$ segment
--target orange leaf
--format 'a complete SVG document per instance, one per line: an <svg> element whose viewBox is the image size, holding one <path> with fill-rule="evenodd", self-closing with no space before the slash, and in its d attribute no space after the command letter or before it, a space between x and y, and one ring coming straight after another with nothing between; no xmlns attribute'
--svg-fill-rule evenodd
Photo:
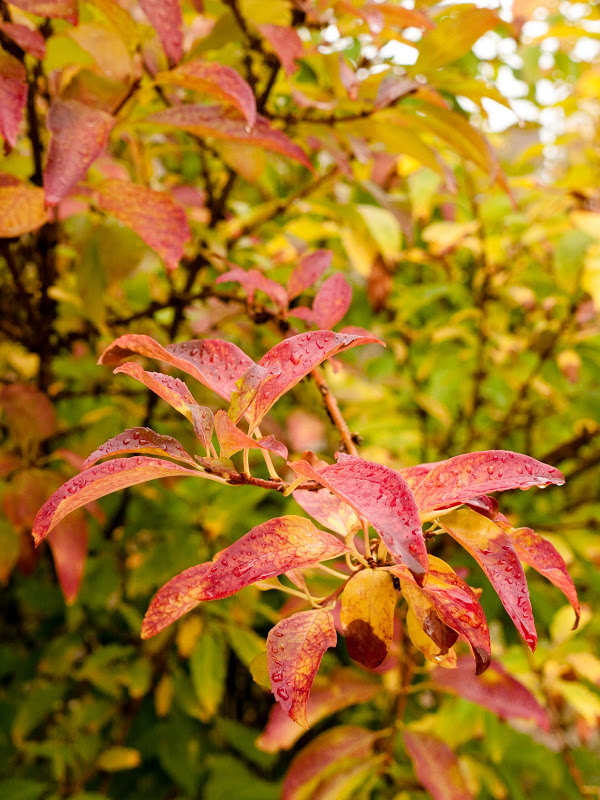
<svg viewBox="0 0 600 800"><path fill-rule="evenodd" d="M393 638L394 626L394 614L397 598L391 575L382 570L365 569L352 576L342 592L340 619L349 655L360 664L370 669L374 669L382 663L386 656Z"/></svg>
<svg viewBox="0 0 600 800"><path fill-rule="evenodd" d="M31 28L25 25L9 22L0 22L0 30L26 52L41 60L45 57L45 40L42 34L36 29Z"/></svg>
<svg viewBox="0 0 600 800"><path fill-rule="evenodd" d="M286 459L288 455L287 448L272 435L257 440L252 438L239 429L229 418L224 411L218 410L215 416L215 426L218 440L224 457L228 459L231 455L244 449L257 448L274 452L282 458Z"/></svg>
<svg viewBox="0 0 600 800"><path fill-rule="evenodd" d="M44 193L43 189L25 184L0 186L0 238L6 238L15 237L38 229L47 222L48 216L44 202ZM0 107L2 102L0 98Z"/></svg>
<svg viewBox="0 0 600 800"><path fill-rule="evenodd" d="M26 69L20 61L0 48L0 133L12 148L16 145L18 131L22 120L27 98L27 91Z"/></svg>
<svg viewBox="0 0 600 800"><path fill-rule="evenodd" d="M212 564L208 562L191 567L173 578L161 587L154 597L147 611L142 624L141 639L147 639L156 635L171 624L197 606L200 601L188 595L188 590L197 584Z"/></svg>
<svg viewBox="0 0 600 800"><path fill-rule="evenodd" d="M75 603L83 575L87 553L87 545L88 537L87 524L83 512L79 511L61 522L49 535L47 539L51 550L58 578L63 594L68 605Z"/></svg>
<svg viewBox="0 0 600 800"><path fill-rule="evenodd" d="M77 0L11 0L11 4L27 12L37 16L44 17L64 19L74 24L77 24Z"/></svg>

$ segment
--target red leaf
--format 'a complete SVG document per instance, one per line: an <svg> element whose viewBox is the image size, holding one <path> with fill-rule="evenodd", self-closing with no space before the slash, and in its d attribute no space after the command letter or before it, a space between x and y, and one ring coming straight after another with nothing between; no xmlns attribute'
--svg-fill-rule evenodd
<svg viewBox="0 0 600 800"><path fill-rule="evenodd" d="M45 206L43 189L25 184L18 183L17 185L0 185L0 238L12 238L38 229L47 222L48 214ZM2 133L2 89L0 85L0 133Z"/></svg>
<svg viewBox="0 0 600 800"><path fill-rule="evenodd" d="M354 511L348 503L340 500L337 496L327 489L321 489L317 491L299 490L294 491L292 496L302 509L324 526L344 537L361 526Z"/></svg>
<svg viewBox="0 0 600 800"><path fill-rule="evenodd" d="M41 60L45 57L45 41L44 37L37 29L33 29L25 25L9 22L0 22L0 30L26 52Z"/></svg>
<svg viewBox="0 0 600 800"><path fill-rule="evenodd" d="M502 450L491 450L460 455L443 462L431 470L414 492L420 511L460 503L479 495L516 488L527 489L533 486L545 487L551 484L560 485L564 484L564 477L559 470L528 456Z"/></svg>
<svg viewBox="0 0 600 800"><path fill-rule="evenodd" d="M357 78L356 74L350 65L341 53L338 56L340 82L346 91L350 100L354 101L358 99L359 82Z"/></svg>
<svg viewBox="0 0 600 800"><path fill-rule="evenodd" d="M356 704L368 702L380 691L381 686L363 675L358 674L353 670L341 668L331 673L324 679L314 686L307 703L307 724L312 727L320 720L340 710ZM266 752L276 752L289 749L305 733L305 729L290 719L277 702L271 710L266 728L256 742L257 747Z"/></svg>
<svg viewBox="0 0 600 800"><path fill-rule="evenodd" d="M170 64L175 64L181 59L183 48L183 25L181 9L179 0L139 0L139 4L157 33Z"/></svg>
<svg viewBox="0 0 600 800"><path fill-rule="evenodd" d="M319 329L331 329L340 322L347 312L352 299L352 290L342 273L336 273L327 279L316 294L312 308L314 323Z"/></svg>
<svg viewBox="0 0 600 800"><path fill-rule="evenodd" d="M222 551L198 584L189 592L196 600L212 600L224 598L255 582L281 574L295 568L307 567L325 560L331 559L348 552L348 548L331 534L318 530L309 520L296 516L285 516L270 520L254 528L244 536Z"/></svg>
<svg viewBox="0 0 600 800"><path fill-rule="evenodd" d="M332 613L326 610L315 609L295 614L279 622L269 633L267 639L267 661L272 691L283 710L298 724L308 729L306 707L310 691L324 653L327 649L336 645L337 639Z"/></svg>
<svg viewBox="0 0 600 800"><path fill-rule="evenodd" d="M55 567L64 597L68 605L75 603L83 575L87 553L87 546L88 534L86 521L83 513L79 512L62 521L48 536L48 543L52 552Z"/></svg>
<svg viewBox="0 0 600 800"><path fill-rule="evenodd" d="M224 457L228 458L233 454L243 449L258 448L274 452L282 458L287 459L288 453L287 448L272 435L257 440L252 438L239 429L229 418L224 411L218 410L215 416L215 426L218 440Z"/></svg>
<svg viewBox="0 0 600 800"><path fill-rule="evenodd" d="M27 82L26 69L22 63L4 50L0 49L0 134L12 148L16 145L18 131L22 120L27 98Z"/></svg>
<svg viewBox="0 0 600 800"><path fill-rule="evenodd" d="M272 127L267 119L258 114L253 128L249 130L246 120L235 111L217 106L204 106L191 104L169 108L153 114L148 118L148 122L180 128L200 137L211 137L253 144L263 149L281 154L298 162L314 173L313 168L304 151L290 140L284 133Z"/></svg>
<svg viewBox="0 0 600 800"><path fill-rule="evenodd" d="M85 505L91 501L133 485L163 477L181 475L211 478L207 473L189 469L169 461L141 456L129 459L125 458L108 461L85 470L62 485L46 502L38 512L33 528L34 541L37 546L58 523L74 510Z"/></svg>
<svg viewBox="0 0 600 800"><path fill-rule="evenodd" d="M416 504L408 486L399 474L388 467L353 456L340 454L338 462L317 472L305 461L290 462L290 466L298 474L314 480L332 491L351 506L359 516L365 517L381 537L389 552L401 561L413 574L420 584L428 568L427 554Z"/></svg>
<svg viewBox="0 0 600 800"><path fill-rule="evenodd" d="M99 358L98 364L111 365L118 364L133 355L140 355L160 360L189 374L223 398L229 400L231 393L236 390L236 382L248 367L255 362L234 344L220 340L194 340L168 345L164 347L149 336L131 334L122 336L112 342Z"/></svg>
<svg viewBox="0 0 600 800"><path fill-rule="evenodd" d="M509 674L499 662L492 660L490 667L484 674L478 677L473 677L469 657L460 656L457 661L457 668L453 670L436 669L431 675L437 686L478 704L488 709L503 719L524 719L533 721L544 730L550 730L548 714L529 690L515 678Z"/></svg>
<svg viewBox="0 0 600 800"><path fill-rule="evenodd" d="M289 278L287 284L287 293L290 300L299 295L307 289L314 285L319 278L331 265L333 254L331 250L317 250L304 257L294 269Z"/></svg>
<svg viewBox="0 0 600 800"><path fill-rule="evenodd" d="M266 353L258 364L267 371L266 376L260 384L246 411L250 432L254 429L277 400L322 362L338 353L363 344L376 343L382 344L378 338L339 334L328 331L316 331L296 335L281 342Z"/></svg>
<svg viewBox="0 0 600 800"><path fill-rule="evenodd" d="M148 639L157 634L198 605L200 601L193 598L188 594L188 590L197 584L201 578L211 565L211 561L191 567L173 578L161 587L154 597L147 611L142 624L141 639Z"/></svg>
<svg viewBox="0 0 600 800"><path fill-rule="evenodd" d="M223 274L218 277L215 282L219 284L226 282L232 282L239 283L246 290L248 304L251 305L254 301L255 292L258 290L265 294L283 311L287 306L288 299L286 291L281 285L265 276L256 269L244 270L238 267L234 268Z"/></svg>
<svg viewBox="0 0 600 800"><path fill-rule="evenodd" d="M161 73L156 77L157 82L171 84L207 94L222 100L235 106L245 118L249 126L253 128L256 118L256 103L254 94L248 83L231 67L215 62L195 60L181 65L166 73Z"/></svg>
<svg viewBox="0 0 600 800"><path fill-rule="evenodd" d="M42 17L64 19L74 24L77 24L77 0L11 0L11 4L29 13Z"/></svg>
<svg viewBox="0 0 600 800"><path fill-rule="evenodd" d="M424 479L431 471L434 468L446 462L439 461L412 466L398 470L399 473L407 483L414 494L417 487L422 483Z"/></svg>
<svg viewBox="0 0 600 800"><path fill-rule="evenodd" d="M266 39L278 58L287 76L294 74L300 68L295 59L303 58L304 53L303 43L296 30L292 27L270 24L266 24L256 25L262 36Z"/></svg>
<svg viewBox="0 0 600 800"><path fill-rule="evenodd" d="M148 427L136 427L125 431L110 439L89 455L82 465L82 469L86 469L101 459L111 456L121 455L127 453L146 453L173 458L197 467L196 461L184 449L177 439L159 434Z"/></svg>
<svg viewBox="0 0 600 800"><path fill-rule="evenodd" d="M176 269L184 251L184 244L191 240L191 233L184 210L167 194L121 180L111 179L103 182L96 190L98 206L102 210L113 215L134 232L163 259L169 272Z"/></svg>
<svg viewBox="0 0 600 800"><path fill-rule="evenodd" d="M384 25L384 18L378 8L378 4L364 4L361 8L357 8L348 0L339 0L335 5L336 12L343 11L361 19L368 25L370 31L374 36L382 32Z"/></svg>
<svg viewBox="0 0 600 800"><path fill-rule="evenodd" d="M44 172L44 186L47 205L57 205L85 175L89 167L106 146L109 134L115 122L114 118L102 111L85 105L75 100L63 100L55 97L47 115L47 125L52 135L49 143L47 160Z"/></svg>
<svg viewBox="0 0 600 800"><path fill-rule="evenodd" d="M470 800L473 796L469 790L461 773L457 757L445 742L429 734L406 727L403 732L403 739L406 750L412 762L418 779L434 800Z"/></svg>
<svg viewBox="0 0 600 800"><path fill-rule="evenodd" d="M472 555L486 574L506 610L531 650L535 650L537 638L527 583L521 563L509 538L501 529L488 519L470 510L466 509L452 512L440 518L437 523Z"/></svg>

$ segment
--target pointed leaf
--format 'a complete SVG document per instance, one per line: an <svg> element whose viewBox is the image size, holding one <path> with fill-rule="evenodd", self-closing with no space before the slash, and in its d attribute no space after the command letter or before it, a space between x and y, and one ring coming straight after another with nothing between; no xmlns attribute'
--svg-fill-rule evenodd
<svg viewBox="0 0 600 800"><path fill-rule="evenodd" d="M381 664L387 655L393 637L394 627L394 614L397 598L391 575L382 570L365 569L353 575L342 591L340 619L349 654L355 661L372 670Z"/></svg>
<svg viewBox="0 0 600 800"><path fill-rule="evenodd" d="M209 137L253 144L268 151L279 153L298 162L311 171L315 171L303 150L289 139L286 134L273 127L267 119L258 114L253 128L249 130L245 118L236 111L216 106L190 105L169 108L151 115L147 120L149 122L179 128L199 137Z"/></svg>
<svg viewBox="0 0 600 800"><path fill-rule="evenodd" d="M452 645L448 641L448 646L441 646L435 642L433 638L426 632L422 624L419 620L412 606L409 605L405 619L406 631L412 643L424 656L429 661L439 666L452 669L456 667L456 654ZM430 614L430 619L436 615L435 611L431 607Z"/></svg>
<svg viewBox="0 0 600 800"><path fill-rule="evenodd" d="M194 408L200 408L185 383L179 379L157 372L147 372L138 364L134 362L127 362L114 370L114 374L121 373L126 374L141 382L185 417L192 423L194 417Z"/></svg>
<svg viewBox="0 0 600 800"><path fill-rule="evenodd" d="M503 719L524 719L533 721L544 730L550 730L550 724L547 712L528 689L508 672L499 662L493 660L488 670L478 677L473 678L470 657L458 657L457 669L451 671L435 670L431 676L439 688L449 691L478 704L488 709Z"/></svg>
<svg viewBox="0 0 600 800"><path fill-rule="evenodd" d="M25 25L9 22L0 22L0 30L26 52L41 60L45 57L45 41L44 37L37 29L31 28Z"/></svg>
<svg viewBox="0 0 600 800"><path fill-rule="evenodd" d="M421 511L464 502L476 496L516 488L527 489L533 486L563 485L564 477L560 471L553 467L528 456L502 450L490 450L460 455L440 463L427 474L422 482L414 491L416 501Z"/></svg>
<svg viewBox="0 0 600 800"><path fill-rule="evenodd" d="M314 285L321 276L331 265L333 254L331 250L317 250L304 257L294 269L289 278L287 284L287 292L290 300L301 294L307 289Z"/></svg>
<svg viewBox="0 0 600 800"><path fill-rule="evenodd" d="M17 59L0 48L0 134L12 148L16 145L18 131L22 121L27 97L27 78L25 66Z"/></svg>
<svg viewBox="0 0 600 800"><path fill-rule="evenodd" d="M228 413L229 418L234 421L239 421L246 412L257 392L264 382L272 378L267 370L259 365L252 363L244 372L236 382L235 389L231 395Z"/></svg>
<svg viewBox="0 0 600 800"><path fill-rule="evenodd" d="M159 434L148 427L136 427L125 431L110 439L89 455L82 465L82 469L86 469L103 458L120 455L127 453L145 453L172 458L196 467L197 465L192 456L188 454L178 440L172 437Z"/></svg>
<svg viewBox="0 0 600 800"><path fill-rule="evenodd" d="M83 575L87 553L88 534L86 521L83 512L77 512L61 522L49 535L47 539L51 550L57 574L63 594L68 605L75 603Z"/></svg>
<svg viewBox="0 0 600 800"><path fill-rule="evenodd" d="M103 182L96 190L97 202L100 209L111 214L132 230L163 259L169 272L176 269L184 251L184 244L191 240L191 233L184 210L166 193L155 191L146 187L115 179L111 179Z"/></svg>
<svg viewBox="0 0 600 800"><path fill-rule="evenodd" d="M34 541L37 546L58 523L74 510L106 495L137 484L162 477L182 475L211 478L207 473L186 468L170 461L142 456L131 458L116 459L88 468L66 482L50 497L38 512L33 528Z"/></svg>
<svg viewBox="0 0 600 800"><path fill-rule="evenodd" d="M475 559L486 574L510 617L531 650L535 650L537 638L527 583L521 563L509 538L498 526L486 518L470 510L466 509L452 512L439 519L439 525L466 549Z"/></svg>
<svg viewBox="0 0 600 800"><path fill-rule="evenodd" d="M74 24L77 24L77 0L11 0L11 4L29 13L42 17L64 19Z"/></svg>
<svg viewBox="0 0 600 800"><path fill-rule="evenodd" d="M429 734L406 727L403 732L403 739L406 750L412 762L418 779L434 800L469 800L473 797L461 773L457 757L445 742Z"/></svg>
<svg viewBox="0 0 600 800"><path fill-rule="evenodd" d="M0 238L12 238L36 230L47 222L48 214L45 206L43 189L21 183L17 185L8 185L0 186ZM2 105L2 100L0 96L0 109Z"/></svg>
<svg viewBox="0 0 600 800"><path fill-rule="evenodd" d="M418 582L422 582L428 568L427 553L415 501L408 486L399 474L388 467L356 457L341 454L337 464L328 466L317 472L305 461L290 462L290 466L299 474L315 481L328 488L352 507L360 517L365 517L379 534L390 553L400 560L413 574Z"/></svg>
<svg viewBox="0 0 600 800"><path fill-rule="evenodd" d="M312 309L314 324L321 329L331 329L340 322L347 312L352 299L352 290L342 273L336 273L328 278L322 285L314 299Z"/></svg>
<svg viewBox="0 0 600 800"><path fill-rule="evenodd" d="M267 639L267 660L272 692L284 711L298 724L308 729L306 707L311 688L322 658L327 649L336 645L337 639L333 617L330 611L316 609L295 614L277 624L269 633Z"/></svg>
<svg viewBox="0 0 600 800"><path fill-rule="evenodd" d="M255 292L258 290L265 294L278 306L280 310L284 310L287 306L287 294L284 288L278 283L268 278L256 269L244 270L238 267L234 268L216 278L216 284L231 282L239 283L246 290L248 304L251 305L254 301Z"/></svg>
<svg viewBox="0 0 600 800"><path fill-rule="evenodd" d="M348 552L348 548L332 535L319 530L308 520L295 516L285 516L270 520L256 527L220 553L210 568L195 587L189 591L196 600L212 600L224 598L255 582L287 572L291 569L311 566L322 561L334 558Z"/></svg>
<svg viewBox="0 0 600 800"><path fill-rule="evenodd" d="M275 53L285 72L288 77L298 71L299 65L296 60L302 58L304 54L303 43L294 27L290 27L265 23L265 24L256 25L261 34L267 41Z"/></svg>
<svg viewBox="0 0 600 800"><path fill-rule="evenodd" d="M64 101L55 97L47 115L47 125L52 135L50 140L46 165L44 172L44 186L47 205L55 205L61 201L85 175L89 167L106 146L109 133L116 121L110 115L73 100Z"/></svg>
<svg viewBox="0 0 600 800"><path fill-rule="evenodd" d="M189 374L223 398L229 400L231 394L236 388L236 382L248 367L255 363L245 353L232 343L220 340L192 340L174 344L164 347L149 336L131 334L118 337L100 356L98 363L108 365L118 364L133 355L140 355L160 360Z"/></svg>
<svg viewBox="0 0 600 800"><path fill-rule="evenodd" d="M243 449L258 448L274 452L282 458L286 460L288 453L287 448L272 435L263 438L258 440L252 438L239 429L229 418L224 411L218 410L215 416L215 426L218 440L224 457L228 458L233 454Z"/></svg>
<svg viewBox="0 0 600 800"><path fill-rule="evenodd" d="M181 65L170 71L156 76L157 83L174 85L203 93L222 100L235 106L244 117L248 125L252 128L256 119L256 102L254 94L248 83L231 67L215 62L195 60Z"/></svg>
<svg viewBox="0 0 600 800"><path fill-rule="evenodd" d="M367 337L334 333L330 331L316 331L296 335L281 342L265 354L259 363L267 371L267 375L251 401L246 411L250 432L254 429L277 400L286 392L294 386L313 369L327 359L341 352L360 345L371 343L382 343L373 336Z"/></svg>
<svg viewBox="0 0 600 800"><path fill-rule="evenodd" d="M143 620L141 632L141 639L147 639L157 634L198 605L200 601L195 599L187 591L197 585L201 578L211 566L211 562L206 562L189 568L173 578L161 587L152 600Z"/></svg>
<svg viewBox="0 0 600 800"><path fill-rule="evenodd" d="M181 9L179 0L139 0L139 4L157 33L169 62L173 65L180 60L183 50L183 25Z"/></svg>
<svg viewBox="0 0 600 800"><path fill-rule="evenodd" d="M317 491L296 490L292 496L302 509L324 526L344 537L350 532L359 528L360 524L358 518L349 504L340 499L328 489L321 489Z"/></svg>

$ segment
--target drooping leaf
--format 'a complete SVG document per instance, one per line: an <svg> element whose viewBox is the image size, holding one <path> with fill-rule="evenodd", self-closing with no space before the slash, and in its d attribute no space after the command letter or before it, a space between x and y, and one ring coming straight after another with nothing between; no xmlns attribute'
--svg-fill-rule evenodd
<svg viewBox="0 0 600 800"><path fill-rule="evenodd" d="M426 510L461 503L476 496L515 488L526 489L534 486L563 485L564 477L560 471L529 456L502 450L490 450L460 455L443 462L431 469L414 491L415 497L420 510Z"/></svg>
<svg viewBox="0 0 600 800"><path fill-rule="evenodd" d="M157 634L201 603L188 594L188 590L197 585L201 578L211 566L211 562L206 562L189 568L173 578L161 587L153 598L142 623L141 638L146 639Z"/></svg>
<svg viewBox="0 0 600 800"><path fill-rule="evenodd" d="M287 293L290 300L301 294L307 289L314 285L324 272L330 267L333 255L332 251L328 250L317 250L302 258L298 265L294 268L287 282Z"/></svg>
<svg viewBox="0 0 600 800"><path fill-rule="evenodd" d="M25 184L0 186L0 238L6 238L15 237L36 230L46 223L48 216L44 201L44 193L43 189ZM0 98L0 107L3 102Z"/></svg>
<svg viewBox="0 0 600 800"><path fill-rule="evenodd" d="M132 334L122 336L112 342L99 358L98 364L116 365L133 355L139 355L160 360L189 374L223 398L229 400L231 394L236 388L236 382L248 367L254 363L239 347L227 341L206 339L202 340L194 340L168 345L164 347L149 336Z"/></svg>
<svg viewBox="0 0 600 800"><path fill-rule="evenodd" d="M283 311L287 305L287 294L284 288L278 283L268 278L256 269L244 270L238 267L234 268L223 274L218 277L215 282L219 284L227 282L232 282L239 283L246 290L248 304L251 305L254 301L255 292L258 290L265 294Z"/></svg>
<svg viewBox="0 0 600 800"><path fill-rule="evenodd" d="M303 57L304 53L303 44L295 28L286 26L264 23L257 26L261 34L267 41L275 53L283 68L287 76L293 75L298 70L299 66L296 60Z"/></svg>
<svg viewBox="0 0 600 800"><path fill-rule="evenodd" d="M428 567L427 554L416 504L408 486L399 474L388 467L353 456L340 454L338 462L317 472L304 460L289 463L297 474L316 481L333 492L352 507L360 517L366 518L381 537L389 552L402 562L413 574L418 582L422 582Z"/></svg>
<svg viewBox="0 0 600 800"><path fill-rule="evenodd" d="M406 632L413 645L422 653L427 660L435 664L444 668L455 668L456 664L456 653L452 645L448 641L448 646L441 646L435 642L433 638L426 632L422 624L419 620L412 606L409 605L405 618ZM430 603L430 614L428 621L437 616L433 607Z"/></svg>
<svg viewBox="0 0 600 800"><path fill-rule="evenodd" d="M459 763L455 754L444 741L427 733L406 727L403 732L403 741L407 752L412 762L418 779L434 800L470 800L473 796L469 790L460 769Z"/></svg>
<svg viewBox="0 0 600 800"><path fill-rule="evenodd" d="M224 598L255 582L284 573L291 569L306 567L348 553L348 548L331 534L320 531L307 519L291 515L272 519L256 527L220 553L218 557L197 585L188 591L196 600L212 600Z"/></svg>
<svg viewBox="0 0 600 800"><path fill-rule="evenodd" d="M324 282L317 293L313 302L312 311L314 323L319 329L331 329L340 322L347 312L352 299L352 290L342 273L335 273Z"/></svg>
<svg viewBox="0 0 600 800"><path fill-rule="evenodd" d="M55 98L50 107L47 117L47 125L52 135L50 139L46 164L44 171L44 186L47 205L55 205L61 201L85 175L89 167L106 146L109 134L115 122L114 118L101 110L95 109L74 100L63 100Z"/></svg>
<svg viewBox="0 0 600 800"><path fill-rule="evenodd" d="M180 4L180 0L139 0L139 4L157 33L170 64L175 64L180 60L183 50L183 22Z"/></svg>
<svg viewBox="0 0 600 800"><path fill-rule="evenodd" d="M236 107L246 120L247 124L252 128L256 119L256 101L250 85L232 67L216 62L194 60L183 64L168 72L162 73L156 76L156 82L163 84L169 84L200 92L222 100Z"/></svg>
<svg viewBox="0 0 600 800"><path fill-rule="evenodd" d="M12 148L16 145L18 131L22 120L27 98L27 83L26 69L22 63L4 50L0 48L0 134Z"/></svg>
<svg viewBox="0 0 600 800"><path fill-rule="evenodd" d="M352 576L342 592L340 619L349 654L353 659L367 668L372 669L380 665L386 657L393 637L394 627L394 614L397 598L391 575L382 570L365 569Z"/></svg>
<svg viewBox="0 0 600 800"><path fill-rule="evenodd" d="M231 393L230 404L228 415L232 421L239 421L245 413L256 394L258 390L270 376L267 370L260 365L252 363L239 378L236 382L236 389Z"/></svg>
<svg viewBox="0 0 600 800"><path fill-rule="evenodd" d="M69 605L75 602L83 576L85 563L87 555L87 544L88 538L87 523L81 510L64 519L47 537L48 543L52 552L55 567L62 591L66 601Z"/></svg>
<svg viewBox="0 0 600 800"><path fill-rule="evenodd" d="M64 483L46 502L38 512L32 531L36 547L58 523L74 510L110 493L144 482L163 477L181 475L212 478L209 474L198 470L192 470L169 461L145 456L140 456L129 459L125 458L108 461L88 468Z"/></svg>
<svg viewBox="0 0 600 800"><path fill-rule="evenodd" d="M42 17L65 19L73 24L77 24L77 0L15 0L10 3L27 12Z"/></svg>
<svg viewBox="0 0 600 800"><path fill-rule="evenodd" d="M82 465L82 469L86 469L103 458L132 453L144 453L172 458L196 467L197 465L192 456L187 453L179 441L173 437L162 435L145 426L128 429L107 441L88 456Z"/></svg>
<svg viewBox="0 0 600 800"><path fill-rule="evenodd" d="M486 574L510 617L531 650L535 650L537 638L527 583L521 563L509 537L496 525L490 520L468 509L451 512L439 520L440 526L465 548L475 559Z"/></svg>
<svg viewBox="0 0 600 800"><path fill-rule="evenodd" d="M327 489L321 489L317 491L297 490L291 494L302 509L324 526L344 537L361 526L353 509L345 502L341 500L332 492Z"/></svg>
<svg viewBox="0 0 600 800"><path fill-rule="evenodd" d="M290 718L303 727L308 728L306 706L312 685L323 655L328 648L335 646L337 639L333 617L329 610L315 609L297 613L279 622L269 633L267 639L267 659L272 691L280 705Z"/></svg>
<svg viewBox="0 0 600 800"><path fill-rule="evenodd" d="M36 29L27 26L23 24L8 22L0 22L0 30L26 52L41 60L45 57L45 40L42 34Z"/></svg>
<svg viewBox="0 0 600 800"><path fill-rule="evenodd" d="M184 251L184 246L191 238L191 233L184 210L166 193L155 191L146 187L115 179L110 179L103 182L96 190L97 203L100 209L114 216L140 236L141 239L163 259L169 271L176 269Z"/></svg>
<svg viewBox="0 0 600 800"><path fill-rule="evenodd" d="M297 145L292 142L286 134L271 126L270 122L264 117L257 115L254 126L249 131L246 119L239 112L217 106L190 105L169 108L152 114L147 121L153 123L182 129L199 137L209 137L253 144L260 148L281 154L298 162L311 171L314 171L304 151Z"/></svg>
<svg viewBox="0 0 600 800"><path fill-rule="evenodd" d="M281 458L286 459L288 454L287 448L272 435L257 440L252 438L239 429L229 418L224 411L218 410L215 416L215 425L217 437L224 457L228 459L231 455L244 449L255 448L259 448L273 452L280 456Z"/></svg>
<svg viewBox="0 0 600 800"><path fill-rule="evenodd" d="M488 709L503 719L524 719L533 721L544 730L549 730L550 724L547 712L529 690L515 678L496 660L492 661L487 671L478 677L473 677L469 656L458 658L457 668L451 671L435 670L432 675L433 679L438 687L459 695Z"/></svg>

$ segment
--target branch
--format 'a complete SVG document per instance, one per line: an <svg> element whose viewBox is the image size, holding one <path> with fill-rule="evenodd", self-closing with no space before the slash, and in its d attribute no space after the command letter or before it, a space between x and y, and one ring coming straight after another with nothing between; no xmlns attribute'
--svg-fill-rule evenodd
<svg viewBox="0 0 600 800"><path fill-rule="evenodd" d="M315 368L309 374L319 389L323 398L323 401L331 420L339 432L343 450L351 455L358 455L356 444L361 444L361 438L356 434L351 433L345 420L340 410L336 399L330 390L319 368Z"/></svg>

